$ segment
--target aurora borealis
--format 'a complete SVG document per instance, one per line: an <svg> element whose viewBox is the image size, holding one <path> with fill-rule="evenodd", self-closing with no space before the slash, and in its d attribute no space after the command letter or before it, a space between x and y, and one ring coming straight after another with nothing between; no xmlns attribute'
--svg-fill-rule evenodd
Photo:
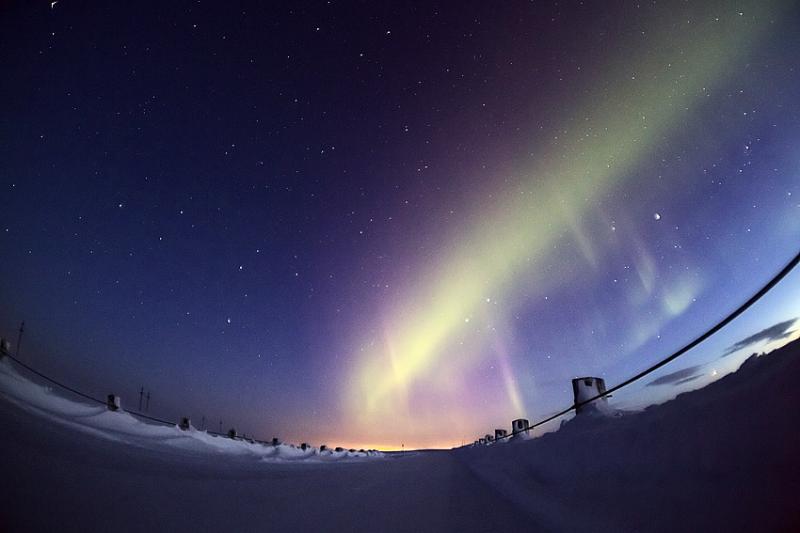
<svg viewBox="0 0 800 533"><path fill-rule="evenodd" d="M187 3L137 6L60 1L57 5L17 5L2 15L5 71L13 73L0 87L8 111L3 121L4 198L1 333L10 339L19 320L26 319L28 360L88 390L116 389L130 399L143 383L156 394L159 412L233 424L256 435L389 448L454 445L519 416L535 419L570 403L569 378L596 374L616 383L690 340L752 294L797 251L800 229L798 22L797 8L786 2L606 3L588 6L513 2L498 6L479 3L376 5L357 3L306 3L292 7ZM800 309L777 299L769 311L748 315L719 341L718 351L775 323L800 316ZM686 367L713 356L708 349L686 360Z"/></svg>

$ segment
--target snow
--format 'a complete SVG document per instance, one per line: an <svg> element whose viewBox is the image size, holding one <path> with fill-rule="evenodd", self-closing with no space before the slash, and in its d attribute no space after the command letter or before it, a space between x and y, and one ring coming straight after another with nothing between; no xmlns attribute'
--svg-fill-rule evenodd
<svg viewBox="0 0 800 533"><path fill-rule="evenodd" d="M90 530L379 531L783 531L800 530L800 510L795 500L800 487L800 416L797 408L800 404L800 344L798 340L768 355L747 360L740 369L699 390L678 395L674 400L639 412L613 416L577 416L539 438L505 440L489 446L470 446L455 450L387 453L377 457L352 458L350 453L264 446L144 423L127 415L67 400L17 374L6 364L0 365L0 450L2 521L12 531Z"/></svg>
<svg viewBox="0 0 800 533"><path fill-rule="evenodd" d="M90 405L68 399L54 392L52 388L32 382L18 373L7 358L0 363L0 390L5 398L24 410L42 417L51 422L115 442L157 451L167 447L173 450L202 455L244 455L266 462L299 461L330 461L350 459L383 457L383 453L374 451L356 452L345 451L338 453L320 450L315 447L309 447L305 450L288 444L274 446L216 435L191 427L187 430L181 430L178 425L170 426L146 422L124 411L112 412L103 405Z"/></svg>

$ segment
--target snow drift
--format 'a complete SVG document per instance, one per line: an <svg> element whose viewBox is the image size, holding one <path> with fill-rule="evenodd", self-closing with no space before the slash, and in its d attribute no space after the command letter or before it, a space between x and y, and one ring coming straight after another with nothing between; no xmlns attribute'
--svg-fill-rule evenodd
<svg viewBox="0 0 800 533"><path fill-rule="evenodd" d="M150 427L118 413L65 401L3 368L0 383L0 408L1 438L0 469L7 482L0 484L0 522L10 530L41 531L63 530L142 531L153 530L328 531L800 531L800 509L795 502L800 486L800 415L800 344L800 340L768 355L747 360L737 372L666 403L622 416L578 416L540 438L446 451L388 453L378 460L326 460L320 454L293 458L283 452L169 427Z"/></svg>
<svg viewBox="0 0 800 533"><path fill-rule="evenodd" d="M124 411L112 412L102 405L92 405L67 399L49 387L32 382L17 372L10 360L0 360L0 393L6 399L25 410L52 422L118 443L150 449L154 451L169 449L186 453L205 455L243 455L268 462L273 461L329 461L384 456L379 451L322 450L312 446L305 449L288 444L268 445L244 439L232 439L192 428L181 430L177 425L169 426L146 422Z"/></svg>
<svg viewBox="0 0 800 533"><path fill-rule="evenodd" d="M800 530L800 510L793 495L800 489L800 416L797 409L800 404L800 340L764 356L750 356L738 370L701 389L678 395L675 399L637 413L608 412L608 416L578 416L562 424L560 430L520 444L511 442L459 450L458 455L481 480L533 515L538 526L546 530L684 531L765 531Z"/></svg>

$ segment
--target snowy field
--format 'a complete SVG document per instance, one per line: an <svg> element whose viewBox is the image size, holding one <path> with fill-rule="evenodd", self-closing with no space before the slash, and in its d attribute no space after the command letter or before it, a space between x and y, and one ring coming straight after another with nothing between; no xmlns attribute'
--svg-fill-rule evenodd
<svg viewBox="0 0 800 533"><path fill-rule="evenodd" d="M668 403L621 417L577 417L557 431L532 440L450 451L369 454L264 446L171 427L146 424L128 415L69 400L19 375L7 360L0 364L0 422L2 426L0 530L17 531L469 531L800 531L800 414L800 340L763 357L749 359L741 369L700 390L683 394Z"/></svg>
<svg viewBox="0 0 800 533"><path fill-rule="evenodd" d="M281 443L276 446L269 446L246 439L232 439L198 430L192 426L185 431L175 427L144 421L124 411L111 412L104 405L80 403L64 398L53 391L51 387L34 383L19 374L7 359L0 364L0 391L6 400L31 413L43 417L47 422L73 429L118 443L169 455L192 455L208 459L235 456L241 456L257 463L290 462L326 462L381 457L383 453L371 450L320 449L313 447L302 449L295 445Z"/></svg>

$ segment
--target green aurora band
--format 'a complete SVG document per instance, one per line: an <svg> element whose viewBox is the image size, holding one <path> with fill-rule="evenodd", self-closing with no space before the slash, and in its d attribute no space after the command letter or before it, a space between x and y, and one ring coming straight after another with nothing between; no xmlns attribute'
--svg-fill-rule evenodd
<svg viewBox="0 0 800 533"><path fill-rule="evenodd" d="M420 446L443 445L458 432L477 431L474 413L452 412L447 405L431 405L423 411L409 407L409 394L431 386L454 398L475 392L461 385L459 376L489 354L499 355L508 401L494 397L492 409L514 416L526 414L521 395L502 349L495 349L501 333L479 333L479 344L490 349L454 350L457 341L469 335L469 318L485 313L487 297L514 299L514 288L520 283L535 287L538 294L569 281L569 272L546 272L541 264L566 233L586 258L589 268L596 259L584 222L596 200L611 192L670 136L688 134L684 128L707 94L726 80L729 69L744 57L779 15L777 3L756 2L713 10L703 6L703 16L686 21L673 14L660 13L661 35L649 37L647 48L632 49L631 59L623 58L607 69L605 79L595 85L557 132L551 147L537 147L538 162L524 171L528 184L525 190L494 191L494 205L481 207L472 227L439 256L438 265L424 265L426 281L405 292L410 296L391 309L383 321L382 340L371 336L359 341L360 349L347 383L345 411L354 427L346 428L349 437L384 442L417 434ZM662 323L685 310L698 286L682 281L678 293L666 301ZM640 276L648 276L649 260L643 256ZM442 418L453 422L450 432L440 428ZM380 427L381 420L392 420L390 428Z"/></svg>

